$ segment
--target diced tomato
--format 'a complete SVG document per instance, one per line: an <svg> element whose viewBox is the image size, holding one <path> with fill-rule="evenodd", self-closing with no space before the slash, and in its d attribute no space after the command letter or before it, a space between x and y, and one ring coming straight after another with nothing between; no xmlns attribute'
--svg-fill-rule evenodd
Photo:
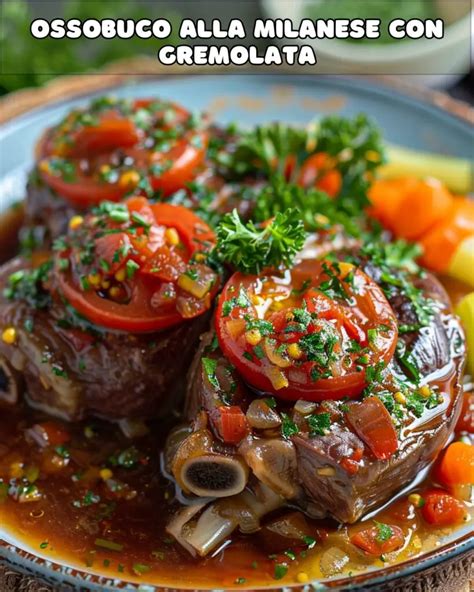
<svg viewBox="0 0 474 592"><path fill-rule="evenodd" d="M34 429L39 431L40 434L44 440L46 442L51 446L60 446L65 444L71 440L71 436L67 429L59 423L55 421L51 420L52 421L46 421L35 425Z"/></svg>
<svg viewBox="0 0 474 592"><path fill-rule="evenodd" d="M354 545L371 555L379 556L383 554L395 551L404 546L405 538L402 529L397 526L385 524L378 524L378 525L364 529L351 536L350 541Z"/></svg>
<svg viewBox="0 0 474 592"><path fill-rule="evenodd" d="M398 438L390 415L385 406L379 398L375 396L369 396L361 402L349 403L346 415L346 419L357 434L371 450L375 457L381 460L386 460L392 456L398 449Z"/></svg>
<svg viewBox="0 0 474 592"><path fill-rule="evenodd" d="M474 446L460 441L451 444L445 451L437 468L436 475L442 485L449 487L453 487L460 485L474 484Z"/></svg>
<svg viewBox="0 0 474 592"><path fill-rule="evenodd" d="M247 419L240 407L236 406L222 406L217 409L219 417L217 421L218 429L223 441L229 444L238 444L249 432L249 427Z"/></svg>
<svg viewBox="0 0 474 592"><path fill-rule="evenodd" d="M301 168L298 180L298 184L304 187L315 187L325 192L332 197L337 196L342 188L342 177L340 172L335 168L330 158L326 153L320 152L309 157L303 164Z"/></svg>
<svg viewBox="0 0 474 592"><path fill-rule="evenodd" d="M435 489L423 494L424 504L420 510L425 521L434 526L443 527L456 525L462 523L466 516L467 512L465 504L443 490L439 489Z"/></svg>

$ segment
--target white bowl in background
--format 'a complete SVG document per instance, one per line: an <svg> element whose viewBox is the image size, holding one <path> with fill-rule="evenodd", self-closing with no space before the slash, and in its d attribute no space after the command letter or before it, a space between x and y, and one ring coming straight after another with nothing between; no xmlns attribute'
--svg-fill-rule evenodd
<svg viewBox="0 0 474 592"><path fill-rule="evenodd" d="M472 38L474 27L474 12L472 8L468 13L445 26L445 34L443 39L426 39L393 41L393 43L380 44L376 42L359 44L342 40L324 39L292 39L288 42L314 46L319 63L314 67L314 73L329 74L365 74L396 75L409 74L417 83L435 87L445 87L454 83L468 72L474 60ZM262 8L269 19L290 18L296 25L303 18L309 18L304 10L309 4L308 0L261 0ZM457 0L451 0L454 7Z"/></svg>

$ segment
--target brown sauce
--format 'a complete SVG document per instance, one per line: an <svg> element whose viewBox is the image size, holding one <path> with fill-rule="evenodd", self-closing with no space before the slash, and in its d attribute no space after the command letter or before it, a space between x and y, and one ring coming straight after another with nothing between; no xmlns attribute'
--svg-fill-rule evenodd
<svg viewBox="0 0 474 592"><path fill-rule="evenodd" d="M387 564L405 560L435 548L449 531L432 528L423 521L405 492L376 515L378 522L401 526L406 537L406 545L400 550L381 557L369 557L349 543L348 536L361 528L361 523L350 526L340 526L329 521L308 521L316 542L313 548L277 549L274 538L264 529L250 536L235 534L229 543L206 559L193 558L166 534L165 526L180 505L174 500L174 485L163 476L160 470L160 453L165 435L176 419L168 419L168 425L149 423L149 434L132 441L125 437L119 427L99 420L91 420L65 426L71 437L65 448L42 448L28 438L28 428L49 418L40 412L20 405L15 407L0 407L0 527L13 535L35 552L48 558L112 577L177 587L214 588L233 587L247 589L254 586L298 583L339 574L346 575L363 571L369 566L382 567ZM7 482L16 476L18 484L26 476L33 486L26 496L35 500L20 502L1 489L1 479ZM453 289L454 300L469 289L457 284ZM425 487L431 482L428 476L423 482L416 485L414 491ZM284 562L289 570L283 575L275 567ZM3 242L1 253L12 253Z"/></svg>

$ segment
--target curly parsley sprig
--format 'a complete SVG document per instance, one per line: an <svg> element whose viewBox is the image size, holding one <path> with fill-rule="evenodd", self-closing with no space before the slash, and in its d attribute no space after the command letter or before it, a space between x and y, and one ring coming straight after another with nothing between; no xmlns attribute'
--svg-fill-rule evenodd
<svg viewBox="0 0 474 592"><path fill-rule="evenodd" d="M296 254L302 249L307 235L303 223L297 210L293 209L288 209L283 212L278 212L275 216L267 225L260 227L250 221L246 223L242 222L236 209L224 216L217 228L217 244L211 256L222 263L226 263L242 273L257 274L266 268L290 267Z"/></svg>
<svg viewBox="0 0 474 592"><path fill-rule="evenodd" d="M289 208L297 209L307 231L318 231L338 225L342 226L348 234L359 237L363 223L363 215L361 211L359 216L355 216L346 212L336 201L324 192L316 189L307 189L287 181L281 176L274 176L265 187L261 189L256 197L255 207L253 211L253 219L257 221L264 221Z"/></svg>
<svg viewBox="0 0 474 592"><path fill-rule="evenodd" d="M333 159L335 168L339 170L343 178L343 186L337 201L342 202L345 209L354 212L368 205L367 194L371 173L379 166L385 162L385 151L380 130L377 125L363 113L351 118L335 115L323 118L318 122L312 122L305 128L299 128L278 122L256 127L248 131L238 131L235 150L229 154L219 153L218 164L224 167L230 176L263 175L270 180L277 176L290 176L290 181L296 180L303 162L314 153L325 152Z"/></svg>

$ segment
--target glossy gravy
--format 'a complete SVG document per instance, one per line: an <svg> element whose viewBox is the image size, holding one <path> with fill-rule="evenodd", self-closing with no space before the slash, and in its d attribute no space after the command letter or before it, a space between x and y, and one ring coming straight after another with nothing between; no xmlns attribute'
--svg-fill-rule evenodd
<svg viewBox="0 0 474 592"><path fill-rule="evenodd" d="M42 556L114 578L178 587L212 588L248 588L261 585L280 586L334 576L355 574L366 569L405 560L435 548L449 531L431 528L423 520L404 492L376 515L378 522L401 526L406 536L406 544L401 550L376 558L368 556L349 542L349 535L361 529L361 522L351 526L339 526L335 522L307 520L316 543L309 547L286 548L265 528L252 535L235 534L230 542L206 559L193 558L166 534L165 527L179 506L175 499L175 486L163 476L160 469L160 453L165 435L178 418L169 418L168 425L149 423L149 433L135 440L128 440L117 426L95 419L64 426L71 438L66 447L41 448L28 437L30 427L48 419L44 414L24 406L11 407L3 406L0 410L0 526ZM30 491L17 491L23 502L15 501L5 484L19 483L24 476L31 483ZM455 301L470 290L465 286L449 282L447 286ZM3 233L4 239L0 251L7 256L11 255L12 238ZM427 487L429 476L414 486L411 492Z"/></svg>

